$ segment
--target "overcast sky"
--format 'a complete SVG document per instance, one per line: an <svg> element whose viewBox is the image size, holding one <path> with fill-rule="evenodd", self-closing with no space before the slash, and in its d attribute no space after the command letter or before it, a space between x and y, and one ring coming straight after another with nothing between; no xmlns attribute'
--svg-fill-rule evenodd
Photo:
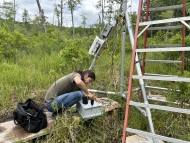
<svg viewBox="0 0 190 143"><path fill-rule="evenodd" d="M87 18L87 26L91 25L92 24L97 23L98 17L98 11L95 6L96 5L98 0L82 0L82 4L79 6L77 6L77 8L74 12L74 17L75 27L80 26L81 26L82 19L81 21L81 15L84 14ZM28 12L30 16L31 19L33 19L35 15L38 15L39 11L36 1L37 0L15 0L16 3L18 7L16 18L17 21L22 21L22 14L24 9L28 10ZM60 4L60 0L39 0L41 7L44 11L45 16L47 17L49 17L45 20L52 24L54 19L55 22L56 18L54 15L54 5L55 3ZM65 8L64 7L63 18L63 25L66 26L70 26L72 25L70 11L69 11ZM131 1L133 1L132 4L132 8L130 9L132 12L137 10L138 8L138 1L140 0L128 0L128 5L131 5ZM14 2L14 0L4 0L4 1L9 2ZM3 2L3 0L0 0L0 4L4 3ZM115 10L118 6L114 6Z"/></svg>

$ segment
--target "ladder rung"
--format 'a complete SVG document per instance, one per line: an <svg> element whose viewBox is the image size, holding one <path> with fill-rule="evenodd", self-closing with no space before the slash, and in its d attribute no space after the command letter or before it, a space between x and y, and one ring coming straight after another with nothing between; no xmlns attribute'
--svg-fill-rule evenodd
<svg viewBox="0 0 190 143"><path fill-rule="evenodd" d="M161 90L168 91L168 88L158 87L145 85L145 88L150 89L154 89Z"/></svg>
<svg viewBox="0 0 190 143"><path fill-rule="evenodd" d="M162 76L145 76L147 75L143 76L133 75L132 78L135 79L140 79L153 80L168 81L177 81L186 82L190 82L190 78L177 77L173 76L174 77L168 76L170 77Z"/></svg>
<svg viewBox="0 0 190 143"><path fill-rule="evenodd" d="M179 61L165 60L145 60L145 62L151 62L164 63L172 63L181 64L182 62L183 61Z"/></svg>
<svg viewBox="0 0 190 143"><path fill-rule="evenodd" d="M168 19L158 20L152 21L148 21L139 23L139 26L151 25L155 24L168 23L181 21L185 21L190 20L190 16L186 16L188 17L181 17Z"/></svg>
<svg viewBox="0 0 190 143"><path fill-rule="evenodd" d="M147 44L146 47L149 48L158 48L171 47L181 47L183 45L181 44Z"/></svg>
<svg viewBox="0 0 190 143"><path fill-rule="evenodd" d="M136 52L160 52L173 51L190 51L190 47L177 47L175 48L148 48L140 49L136 49Z"/></svg>
<svg viewBox="0 0 190 143"><path fill-rule="evenodd" d="M150 27L146 30L163 30L174 29L178 29L182 28L182 25L179 25L175 26L170 26L156 27Z"/></svg>
<svg viewBox="0 0 190 143"><path fill-rule="evenodd" d="M168 91L168 88L160 87L151 86L145 85L145 88L149 89L153 89L162 90ZM175 90L179 92L181 91L179 90Z"/></svg>
<svg viewBox="0 0 190 143"><path fill-rule="evenodd" d="M158 76L171 77L179 77L174 75L169 75L157 74L148 73L144 73L145 76Z"/></svg>
<svg viewBox="0 0 190 143"><path fill-rule="evenodd" d="M161 110L173 112L179 113L190 114L190 110L188 109L178 108L166 106L151 104L144 103L138 102L130 101L129 105L135 106L148 108Z"/></svg>
<svg viewBox="0 0 190 143"><path fill-rule="evenodd" d="M179 9L183 7L182 3L181 5L175 5L162 7L151 8L150 7L148 11L150 12L153 11L159 11L166 10Z"/></svg>
<svg viewBox="0 0 190 143"><path fill-rule="evenodd" d="M181 140L168 137L155 134L143 131L135 129L130 128L126 128L126 131L131 133L138 134L145 136L149 136L150 137L162 140L169 142L176 143L189 143L189 141L185 141Z"/></svg>

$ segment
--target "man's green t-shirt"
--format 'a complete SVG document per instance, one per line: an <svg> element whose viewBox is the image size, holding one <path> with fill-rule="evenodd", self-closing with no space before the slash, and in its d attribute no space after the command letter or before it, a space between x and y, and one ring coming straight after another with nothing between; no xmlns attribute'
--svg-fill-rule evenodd
<svg viewBox="0 0 190 143"><path fill-rule="evenodd" d="M48 90L46 96L45 95L45 100L46 102L50 102L51 100L56 98L56 97L65 93L67 93L79 90L81 89L79 88L78 87L75 83L74 80L74 78L77 76L81 78L81 75L78 73L74 72L72 73L71 73L59 79L54 83L51 86Z"/></svg>

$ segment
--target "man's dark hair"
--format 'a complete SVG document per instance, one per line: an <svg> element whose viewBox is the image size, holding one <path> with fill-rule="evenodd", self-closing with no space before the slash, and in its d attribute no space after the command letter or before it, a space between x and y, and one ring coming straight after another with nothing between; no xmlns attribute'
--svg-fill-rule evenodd
<svg viewBox="0 0 190 143"><path fill-rule="evenodd" d="M87 70L83 71L79 70L75 72L79 73L81 75L83 82L84 80L84 75L87 74L88 74L88 77L92 78L95 82L95 73L91 70Z"/></svg>

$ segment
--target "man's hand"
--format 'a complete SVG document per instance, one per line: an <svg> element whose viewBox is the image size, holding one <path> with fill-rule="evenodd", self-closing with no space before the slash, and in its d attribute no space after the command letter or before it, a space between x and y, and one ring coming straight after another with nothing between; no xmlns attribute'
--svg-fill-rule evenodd
<svg viewBox="0 0 190 143"><path fill-rule="evenodd" d="M93 94L91 93L90 92L87 96L90 100L94 100L99 103L102 103L101 99L97 98L94 92Z"/></svg>
<svg viewBox="0 0 190 143"><path fill-rule="evenodd" d="M95 99L94 98L94 94L93 94L89 92L90 93L86 96L91 100Z"/></svg>
<svg viewBox="0 0 190 143"><path fill-rule="evenodd" d="M103 102L97 97L95 93L93 93L94 97L93 97L96 102L101 103Z"/></svg>
<svg viewBox="0 0 190 143"><path fill-rule="evenodd" d="M101 99L100 99L96 97L95 99L97 101L95 102L102 103Z"/></svg>

